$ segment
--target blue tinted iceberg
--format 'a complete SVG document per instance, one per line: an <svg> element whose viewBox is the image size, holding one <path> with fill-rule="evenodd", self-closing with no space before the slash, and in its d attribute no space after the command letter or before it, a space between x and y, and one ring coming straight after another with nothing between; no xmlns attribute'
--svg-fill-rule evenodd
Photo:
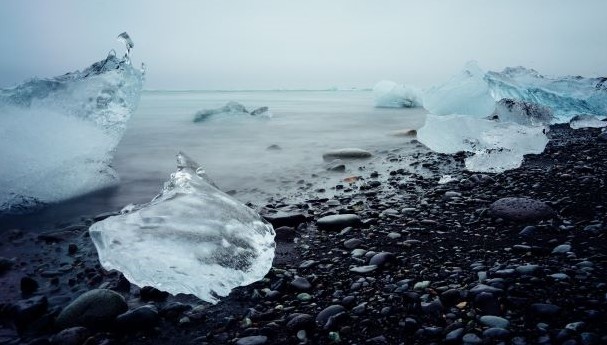
<svg viewBox="0 0 607 345"><path fill-rule="evenodd" d="M67 199L115 184L117 180L116 172L110 167L112 152L120 140L126 128L126 124L138 103L143 82L143 71L132 67L128 53L119 59L112 50L107 58L83 70L48 79L33 79L12 88L0 89L0 157L4 165L0 172L0 215L27 212L38 206Z"/></svg>
<svg viewBox="0 0 607 345"><path fill-rule="evenodd" d="M535 70L522 67L505 68L502 72L487 72L484 78L495 100L499 100L503 98L508 98L530 102L551 108L556 117L556 122L567 122L574 116L578 114L587 114L603 116L607 114L607 78L588 78L577 76L550 77L541 75Z"/></svg>
<svg viewBox="0 0 607 345"><path fill-rule="evenodd" d="M390 81L384 80L376 84L373 90L376 107L399 108L407 107L408 108L421 106L421 92L417 89Z"/></svg>
<svg viewBox="0 0 607 345"><path fill-rule="evenodd" d="M263 278L272 266L275 246L274 239L275 233L271 225L252 210L216 188L199 165L180 152L177 159L178 169L165 184L162 192L147 204L127 207L118 215L94 224L89 230L103 268L120 270L130 282L140 286L152 286L173 294L192 294L207 302L216 303L220 297L228 295L234 287L248 285Z"/></svg>
<svg viewBox="0 0 607 345"><path fill-rule="evenodd" d="M423 98L423 106L431 113L437 115L462 114L470 115L478 117L485 117L490 115L495 109L495 100L492 96L488 85L484 78L485 74L475 62L469 62L461 72L453 77L444 84L432 87L425 91Z"/></svg>

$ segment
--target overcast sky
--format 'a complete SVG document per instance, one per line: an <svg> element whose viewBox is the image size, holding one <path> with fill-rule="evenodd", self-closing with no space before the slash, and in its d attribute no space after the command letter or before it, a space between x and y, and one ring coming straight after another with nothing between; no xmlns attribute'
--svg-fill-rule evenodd
<svg viewBox="0 0 607 345"><path fill-rule="evenodd" d="M554 0L518 0L498 1L476 0L449 1L359 0L213 0L184 1L0 0L0 87L7 87L33 76L48 77L83 68L104 57L110 49L123 50L114 37L126 30L135 42L133 57L135 63L145 62L148 68L146 89L249 89L355 87L371 87L382 78L422 87L444 80L462 68L466 61L477 60L483 69L500 70L507 66L525 65L544 74L598 76L607 75L607 0L558 1Z"/></svg>

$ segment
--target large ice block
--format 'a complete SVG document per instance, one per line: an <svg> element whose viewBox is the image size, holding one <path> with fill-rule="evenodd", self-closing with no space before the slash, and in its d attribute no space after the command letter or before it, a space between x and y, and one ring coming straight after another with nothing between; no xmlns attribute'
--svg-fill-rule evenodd
<svg viewBox="0 0 607 345"><path fill-rule="evenodd" d="M537 154L542 153L548 141L544 126L526 126L511 122L506 123L464 115L450 115L444 116L428 115L424 126L418 130L417 139L432 150L437 152L451 154L461 151L470 152L474 154L465 160L466 169L471 171L488 172L501 172L521 166L524 154Z"/></svg>
<svg viewBox="0 0 607 345"><path fill-rule="evenodd" d="M125 131L127 122L137 106L143 83L143 71L132 67L128 54L118 59L112 50L106 58L83 70L48 79L33 79L14 87L0 90L0 157L2 164L0 171L0 214L10 214L27 212L38 206L70 198L112 185L117 182L117 175L110 165L113 151ZM122 40L129 37L126 33L121 35Z"/></svg>
<svg viewBox="0 0 607 345"><path fill-rule="evenodd" d="M207 302L216 303L220 297L228 295L233 288L250 284L263 278L272 266L275 246L275 233L271 225L252 210L216 188L199 165L180 152L177 158L178 169L165 184L162 192L148 204L126 207L121 214L94 224L89 231L98 252L100 261L104 268L117 270L123 273L128 280L139 286L152 286L173 294L192 294Z"/></svg>

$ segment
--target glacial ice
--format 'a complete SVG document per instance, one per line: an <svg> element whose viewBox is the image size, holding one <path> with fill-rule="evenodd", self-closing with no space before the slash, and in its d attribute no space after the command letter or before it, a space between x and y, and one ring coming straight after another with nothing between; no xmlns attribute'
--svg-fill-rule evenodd
<svg viewBox="0 0 607 345"><path fill-rule="evenodd" d="M485 72L474 62L469 62L462 71L444 84L430 88L424 93L423 99L424 107L431 113L436 115L465 114L481 117L490 115L495 110L495 102L504 99L522 101L551 109L554 115L552 122L567 122L574 116L578 114L586 114L602 116L607 114L607 78L586 78L579 76L548 77L540 74L535 70L522 67L509 67L500 72Z"/></svg>
<svg viewBox="0 0 607 345"><path fill-rule="evenodd" d="M162 192L147 204L127 207L118 215L94 224L89 231L98 252L100 262L106 270L116 269L124 274L129 281L140 286L152 286L173 294L183 293L191 294L211 303L217 303L220 296L227 296L234 287L248 285L263 278L272 266L275 246L275 233L271 225L255 212L216 188L199 165L181 153L177 157L178 169L165 184Z"/></svg>
<svg viewBox="0 0 607 345"><path fill-rule="evenodd" d="M577 76L548 77L540 74L535 70L522 67L509 67L500 72L487 72L484 78L488 85L495 100L506 98L516 99L538 104L552 109L556 117L556 122L567 122L576 114L586 114L603 116L607 114L607 78L588 78Z"/></svg>
<svg viewBox="0 0 607 345"><path fill-rule="evenodd" d="M571 120L569 124L572 129L589 128L600 128L607 127L607 121L602 120L598 117L590 115L584 114L574 116Z"/></svg>
<svg viewBox="0 0 607 345"><path fill-rule="evenodd" d="M250 116L264 118L270 118L273 116L268 107L261 107L249 112L244 105L234 101L230 101L224 106L219 108L213 109L202 110L196 113L194 117L194 122L201 122L207 120L212 117L219 115L228 116Z"/></svg>
<svg viewBox="0 0 607 345"><path fill-rule="evenodd" d="M126 124L138 103L143 82L143 72L132 67L128 54L118 59L112 50L107 58L95 63L84 70L68 73L54 78L42 79L35 78L14 87L0 90L0 154L3 164L0 174L0 214L14 214L27 212L38 206L70 198L115 184L117 180L116 172L110 167L112 152L120 140L126 128Z"/></svg>
<svg viewBox="0 0 607 345"><path fill-rule="evenodd" d="M504 98L496 103L496 109L491 116L492 119L499 120L501 122L513 122L518 124L531 126L540 125L549 125L554 118L552 110L550 108L533 103L523 101Z"/></svg>
<svg viewBox="0 0 607 345"><path fill-rule="evenodd" d="M501 172L518 167L522 163L524 154L537 154L542 153L548 141L544 126L527 126L511 122L500 122L467 115L450 115L440 116L429 114L423 127L418 130L417 139L433 151L451 154L461 151L469 152L473 154L465 160L466 169L471 171L486 172Z"/></svg>
<svg viewBox="0 0 607 345"><path fill-rule="evenodd" d="M408 108L417 107L421 106L421 92L414 88L398 84L392 81L384 80L377 83L373 89L376 107L399 108L407 107Z"/></svg>
<svg viewBox="0 0 607 345"><path fill-rule="evenodd" d="M485 117L490 115L495 109L495 100L492 96L488 85L484 79L485 74L475 62L469 62L461 72L453 77L444 84L432 87L426 90L423 96L423 106L431 113L437 115L464 114L479 117Z"/></svg>

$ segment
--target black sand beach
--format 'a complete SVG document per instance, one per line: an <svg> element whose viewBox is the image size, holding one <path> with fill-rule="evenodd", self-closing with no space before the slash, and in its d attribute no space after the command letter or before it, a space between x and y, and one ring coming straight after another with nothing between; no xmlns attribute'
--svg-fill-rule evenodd
<svg viewBox="0 0 607 345"><path fill-rule="evenodd" d="M605 195L607 191L607 141L598 129L571 130L567 125L555 125L549 133L551 140L543 154L527 156L522 167L499 174L477 174L463 171L464 154L451 156L422 151L409 167L397 153L377 153L386 160L381 169L362 169L357 176L335 186L337 198L297 200L285 194L284 200L269 200L266 205L252 205L278 229L275 264L264 280L235 290L215 306L188 296L173 297L152 288L138 288L119 275L102 269L86 229L106 214L58 229L34 231L11 230L0 233L0 344L346 344L607 344L607 260ZM452 174L458 181L440 185L436 183L443 174ZM349 216L319 219L340 214ZM95 305L83 311L81 305Z"/></svg>

